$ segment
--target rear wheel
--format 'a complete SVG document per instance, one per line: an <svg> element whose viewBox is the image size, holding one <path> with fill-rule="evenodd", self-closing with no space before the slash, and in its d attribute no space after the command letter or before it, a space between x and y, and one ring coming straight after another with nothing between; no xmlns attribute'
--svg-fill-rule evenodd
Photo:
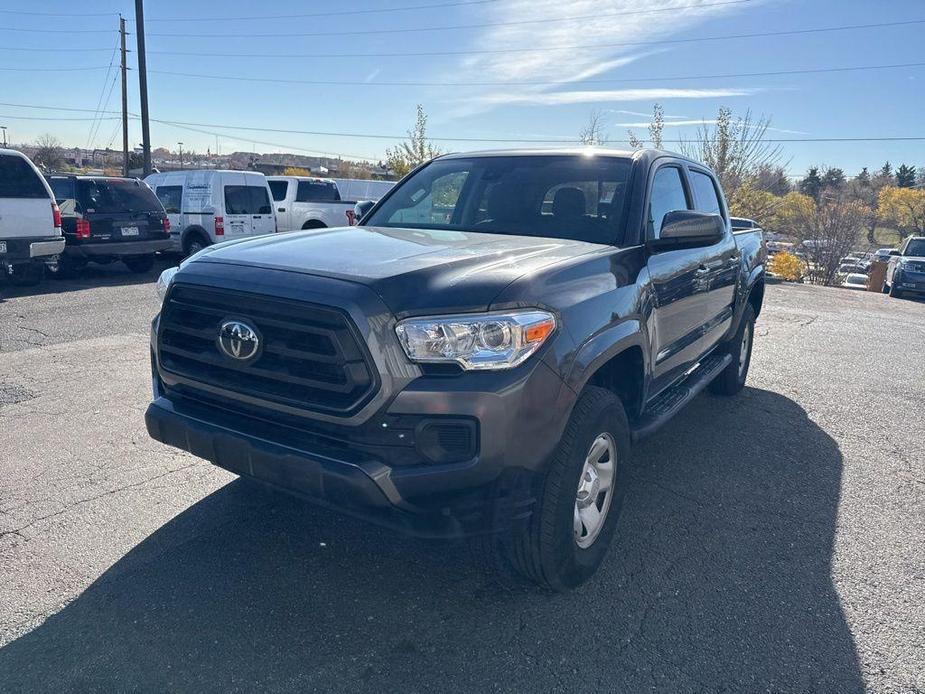
<svg viewBox="0 0 925 694"><path fill-rule="evenodd" d="M65 255L61 255L56 262L46 265L46 271L49 276L55 279L70 279L76 277L79 273L86 265L85 261L72 259Z"/></svg>
<svg viewBox="0 0 925 694"><path fill-rule="evenodd" d="M146 254L148 255L135 256L131 256L123 258L124 263L132 273L141 274L150 272L154 265L155 259L154 254Z"/></svg>
<svg viewBox="0 0 925 694"><path fill-rule="evenodd" d="M192 255L206 248L210 243L202 233L194 232L187 235L183 242L183 251L186 256Z"/></svg>
<svg viewBox="0 0 925 694"><path fill-rule="evenodd" d="M721 349L732 356L732 360L728 365L710 384L710 391L716 394L729 396L737 394L744 387L750 364L754 332L755 313L751 304L746 304L740 322L739 329L734 337L725 344Z"/></svg>
<svg viewBox="0 0 925 694"><path fill-rule="evenodd" d="M43 264L34 262L13 265L13 271L9 278L10 283L15 286L23 287L34 286L40 283L43 276Z"/></svg>
<svg viewBox="0 0 925 694"><path fill-rule="evenodd" d="M624 408L619 398L607 389L589 386L582 393L575 406L557 450L538 484L537 492L538 502L527 527L514 531L508 538L501 538L503 553L517 573L534 583L558 591L572 589L589 579L602 563L610 544L622 508L630 450L630 432Z"/></svg>
<svg viewBox="0 0 925 694"><path fill-rule="evenodd" d="M304 223L301 230L306 230L327 228L325 224L318 220L311 220Z"/></svg>

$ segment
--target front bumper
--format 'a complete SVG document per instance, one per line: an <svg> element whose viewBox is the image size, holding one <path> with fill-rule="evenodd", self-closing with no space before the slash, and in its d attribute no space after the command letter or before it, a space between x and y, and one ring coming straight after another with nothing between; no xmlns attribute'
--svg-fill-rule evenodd
<svg viewBox="0 0 925 694"><path fill-rule="evenodd" d="M6 245L6 253L0 253L0 262L13 263L35 260L43 260L61 253L65 247L65 238L59 235L55 236L32 238L21 238L1 239Z"/></svg>
<svg viewBox="0 0 925 694"><path fill-rule="evenodd" d="M895 274L893 281L897 289L903 292L925 293L925 273L917 272L911 272L907 270L901 270Z"/></svg>
<svg viewBox="0 0 925 694"><path fill-rule="evenodd" d="M170 238L163 239L132 241L104 242L76 244L70 244L65 247L64 252L66 256L91 260L95 257L128 256L146 255L161 251L169 250L172 246L172 242Z"/></svg>

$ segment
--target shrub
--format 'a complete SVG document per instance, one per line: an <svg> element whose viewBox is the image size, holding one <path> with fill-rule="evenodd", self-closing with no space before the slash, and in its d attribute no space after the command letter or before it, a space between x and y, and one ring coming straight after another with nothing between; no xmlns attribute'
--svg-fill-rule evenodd
<svg viewBox="0 0 925 694"><path fill-rule="evenodd" d="M805 274L806 268L805 263L798 257L792 253L784 252L779 252L770 259L769 266L770 272L776 276L787 281L797 282L802 280Z"/></svg>

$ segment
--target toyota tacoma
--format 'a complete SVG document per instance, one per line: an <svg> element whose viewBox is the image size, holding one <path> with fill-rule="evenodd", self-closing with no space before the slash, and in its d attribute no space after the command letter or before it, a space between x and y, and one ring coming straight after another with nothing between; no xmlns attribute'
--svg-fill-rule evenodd
<svg viewBox="0 0 925 694"><path fill-rule="evenodd" d="M242 476L422 537L470 537L494 564L554 590L567 590L589 578L601 563L615 530L627 485L631 446L667 422L705 387L724 396L740 391L748 373L756 318L763 306L765 249L760 228L733 233L728 207L715 173L693 161L665 151L503 151L442 156L415 169L364 215L359 226L245 239L208 247L158 279L162 307L152 326L150 342L154 397L145 416L150 436Z"/></svg>

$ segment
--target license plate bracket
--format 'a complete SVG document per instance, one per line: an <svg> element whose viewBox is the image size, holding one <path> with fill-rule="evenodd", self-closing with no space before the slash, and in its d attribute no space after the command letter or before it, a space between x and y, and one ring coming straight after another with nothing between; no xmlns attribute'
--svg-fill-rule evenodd
<svg viewBox="0 0 925 694"><path fill-rule="evenodd" d="M139 228L136 226L129 226L125 227L121 227L121 235L124 237L135 237L139 236Z"/></svg>

